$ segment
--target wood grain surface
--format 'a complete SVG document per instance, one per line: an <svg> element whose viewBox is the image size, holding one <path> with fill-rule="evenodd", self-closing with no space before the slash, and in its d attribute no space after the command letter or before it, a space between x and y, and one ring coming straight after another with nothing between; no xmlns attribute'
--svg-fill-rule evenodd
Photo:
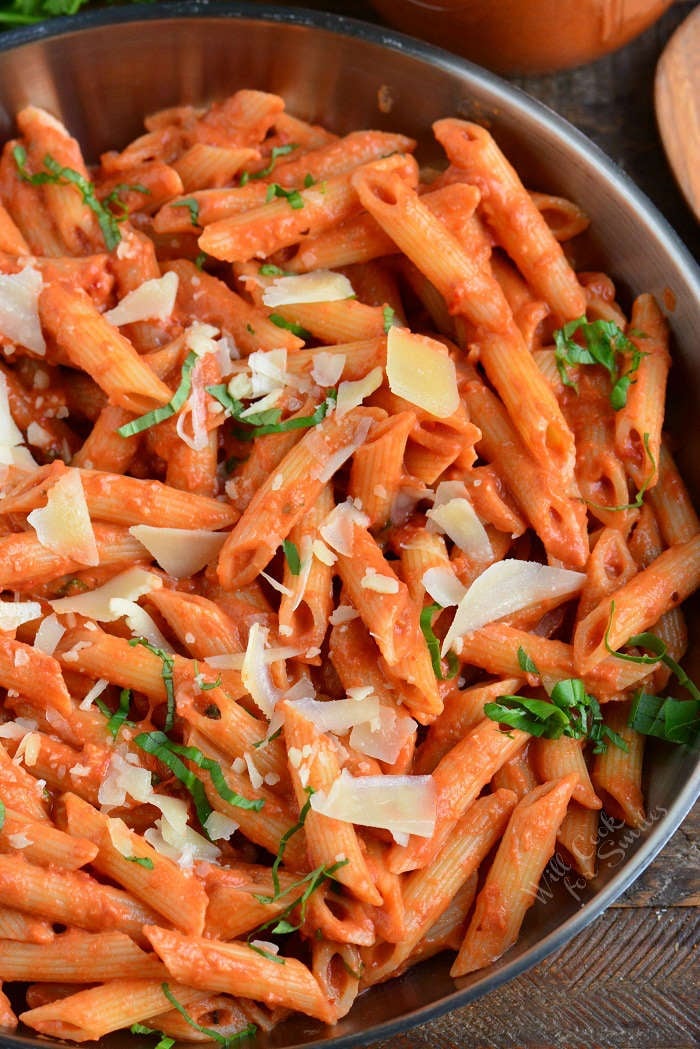
<svg viewBox="0 0 700 1049"><path fill-rule="evenodd" d="M468 1006L389 1039L371 1043L371 1049L693 1049L700 1046L700 930L700 808L696 808L654 862L621 899L564 948L527 973ZM700 228L677 187L666 159L655 120L653 89L656 62L673 32L697 5L693 0L677 1L655 25L622 50L580 68L545 76L512 77L512 81L576 125L618 163L659 208L696 257L700 257ZM308 0L302 5L379 22L368 3L343 0Z"/></svg>

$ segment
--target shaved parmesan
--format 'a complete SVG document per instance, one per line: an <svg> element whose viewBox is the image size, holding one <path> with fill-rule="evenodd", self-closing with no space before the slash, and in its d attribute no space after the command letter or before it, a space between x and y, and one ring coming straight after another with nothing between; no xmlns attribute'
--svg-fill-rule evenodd
<svg viewBox="0 0 700 1049"><path fill-rule="evenodd" d="M42 615L41 605L35 601L14 602L8 601L0 601L0 631L14 631L21 625L38 618Z"/></svg>
<svg viewBox="0 0 700 1049"><path fill-rule="evenodd" d="M268 573L262 570L261 569L260 574L268 583L273 589L285 596L292 596L292 590L288 587L274 578Z"/></svg>
<svg viewBox="0 0 700 1049"><path fill-rule="evenodd" d="M312 553L315 558L328 567L330 567L337 562L337 555L320 539L314 539L312 542Z"/></svg>
<svg viewBox="0 0 700 1049"><path fill-rule="evenodd" d="M331 818L363 826L382 828L396 835L416 834L422 837L430 837L434 831L436 815L436 789L431 776L396 776L390 775L354 777L344 769L327 794L320 791L311 795L310 804L313 810Z"/></svg>
<svg viewBox="0 0 700 1049"><path fill-rule="evenodd" d="M217 556L227 537L227 533L153 526L147 525L134 525L129 528L129 532L145 547L164 571L177 578L193 575L204 567Z"/></svg>
<svg viewBox="0 0 700 1049"><path fill-rule="evenodd" d="M185 333L185 343L188 349L200 357L210 353L217 353L219 350L219 343L215 341L219 334L219 329L209 324L198 321L194 321L187 329Z"/></svg>
<svg viewBox="0 0 700 1049"><path fill-rule="evenodd" d="M403 328L392 326L388 332L386 373L390 389L395 394L439 418L447 418L456 411L460 403L455 366L443 344L429 337L413 333Z"/></svg>
<svg viewBox="0 0 700 1049"><path fill-rule="evenodd" d="M338 626L353 620L359 618L359 613L356 609L349 605L340 605L329 615L329 623L334 626Z"/></svg>
<svg viewBox="0 0 700 1049"><path fill-rule="evenodd" d="M383 369L378 366L373 369L362 379L355 381L346 381L339 384L336 405L336 413L339 418L362 403L364 399L381 386L383 379Z"/></svg>
<svg viewBox="0 0 700 1049"><path fill-rule="evenodd" d="M34 844L33 840L29 838L23 833L16 833L12 834L8 834L7 839L14 849L22 849Z"/></svg>
<svg viewBox="0 0 700 1049"><path fill-rule="evenodd" d="M417 723L413 718L398 713L389 706L380 706L377 720L360 723L353 728L349 738L350 746L359 753L392 764L396 761L403 747L417 729Z"/></svg>
<svg viewBox="0 0 700 1049"><path fill-rule="evenodd" d="M101 806L108 808L123 806L128 794L135 802L150 803L154 797L152 786L150 770L141 767L126 760L122 753L115 751L111 756L107 773L100 783L98 791L98 800Z"/></svg>
<svg viewBox="0 0 700 1049"><path fill-rule="evenodd" d="M112 598L109 603L110 612L114 619L124 617L133 637L143 637L153 646L167 652L173 652L172 647L161 632L150 615L135 602L121 598Z"/></svg>
<svg viewBox="0 0 700 1049"><path fill-rule="evenodd" d="M103 585L91 591L55 600L48 602L57 614L75 613L100 622L114 621L126 613L112 608L112 603L115 599L133 603L145 594L162 587L162 579L154 573L137 566L119 574Z"/></svg>
<svg viewBox="0 0 700 1049"><path fill-rule="evenodd" d="M27 519L34 529L40 543L54 552L67 557L81 564L95 566L99 564L99 556L79 471L67 470L48 491L46 507L32 510Z"/></svg>
<svg viewBox="0 0 700 1049"><path fill-rule="evenodd" d="M212 862L216 861L221 855L220 850L201 835L187 825L182 835L174 835L165 820L157 819L154 827L146 829L144 833L144 838L158 853L175 862L183 869L188 870L192 868L196 860L202 860Z"/></svg>
<svg viewBox="0 0 700 1049"><path fill-rule="evenodd" d="M13 739L21 740L27 733L32 732L37 729L37 722L32 719L18 717L15 721L11 721L0 723L0 738Z"/></svg>
<svg viewBox="0 0 700 1049"><path fill-rule="evenodd" d="M265 649L269 630L257 622L253 622L250 628L246 650L241 670L242 682L258 707L270 719L277 703L281 697L281 692L273 685L269 664L265 658Z"/></svg>
<svg viewBox="0 0 700 1049"><path fill-rule="evenodd" d="M216 811L212 811L204 824L204 828L208 836L213 840L229 839L237 830L239 825L228 817Z"/></svg>
<svg viewBox="0 0 700 1049"><path fill-rule="evenodd" d="M23 736L16 750L12 760L14 764L21 764L23 760L25 767L30 767L36 764L41 750L41 733L35 731L31 731Z"/></svg>
<svg viewBox="0 0 700 1049"><path fill-rule="evenodd" d="M348 298L355 294L349 279L343 275L327 269L321 269L304 274L278 277L264 290L262 298L264 304L270 308L300 303L312 303L336 301Z"/></svg>
<svg viewBox="0 0 700 1049"><path fill-rule="evenodd" d="M382 594L396 594L399 590L399 581L394 575L385 575L368 566L360 582L361 587Z"/></svg>
<svg viewBox="0 0 700 1049"><path fill-rule="evenodd" d="M91 707L95 699L99 697L102 693L108 687L109 683L107 679L99 679L89 690L79 704L79 709L84 710L89 710Z"/></svg>
<svg viewBox="0 0 700 1049"><path fill-rule="evenodd" d="M431 523L444 533L462 550L471 558L480 562L493 560L493 550L487 533L465 493L464 497L454 498L427 511L427 517Z"/></svg>
<svg viewBox="0 0 700 1049"><path fill-rule="evenodd" d="M357 428L355 437L351 443L337 450L323 465L318 471L316 475L323 483L329 481L337 471L364 442L371 427L372 419L362 419Z"/></svg>
<svg viewBox="0 0 700 1049"><path fill-rule="evenodd" d="M123 297L116 307L106 312L103 317L114 326L120 326L141 321L152 320L165 321L171 317L175 303L178 286L178 274L171 270L159 278L149 279Z"/></svg>
<svg viewBox="0 0 700 1049"><path fill-rule="evenodd" d="M8 390L6 377L4 373L0 371L0 446L12 448L23 443L24 437L14 421L10 408Z"/></svg>
<svg viewBox="0 0 700 1049"><path fill-rule="evenodd" d="M42 275L29 264L17 274L0 274L0 333L12 342L25 347L38 355L45 356L46 344L42 333L38 310L38 301L43 285Z"/></svg>
<svg viewBox="0 0 700 1049"><path fill-rule="evenodd" d="M346 360L346 355L322 350L314 354L311 378L320 386L326 388L335 387L342 375Z"/></svg>
<svg viewBox="0 0 700 1049"><path fill-rule="evenodd" d="M355 726L370 722L378 722L380 707L378 697L370 694L359 701L353 698L321 701L305 698L294 701L291 705L322 732L332 732L338 735L344 735Z"/></svg>
<svg viewBox="0 0 700 1049"><path fill-rule="evenodd" d="M308 582L313 561L312 538L308 535L304 535L301 540L299 547L299 554L300 562L298 575L293 578L294 588L293 586L291 608L292 612L296 610L303 600ZM327 552L334 557L331 551Z"/></svg>
<svg viewBox="0 0 700 1049"><path fill-rule="evenodd" d="M537 563L508 559L491 565L474 581L460 603L442 646L442 656L446 654L455 640L493 621L545 600L565 601L579 593L586 578L584 573L551 567Z"/></svg>
<svg viewBox="0 0 700 1049"><path fill-rule="evenodd" d="M322 537L328 545L339 553L350 557L353 552L353 539L355 525L364 528L369 526L370 520L368 516L356 508L352 500L348 500L337 505L327 516L321 525L319 530Z"/></svg>
<svg viewBox="0 0 700 1049"><path fill-rule="evenodd" d="M132 833L121 818L115 817L110 817L107 821L107 827L110 840L112 844L119 854L126 858L133 857L133 848Z"/></svg>
<svg viewBox="0 0 700 1049"><path fill-rule="evenodd" d="M266 351L259 350L251 353L247 359L251 374L251 391L253 397L259 397L284 387L287 383L286 369L287 365L287 351L283 348Z"/></svg>
<svg viewBox="0 0 700 1049"><path fill-rule="evenodd" d="M58 620L56 614L52 613L44 618L35 635L34 644L35 649L43 652L48 655L53 655L66 629Z"/></svg>
<svg viewBox="0 0 700 1049"><path fill-rule="evenodd" d="M428 569L423 573L422 582L428 594L433 600L443 607L458 605L466 593L466 588L457 577L452 568L446 566L438 566Z"/></svg>

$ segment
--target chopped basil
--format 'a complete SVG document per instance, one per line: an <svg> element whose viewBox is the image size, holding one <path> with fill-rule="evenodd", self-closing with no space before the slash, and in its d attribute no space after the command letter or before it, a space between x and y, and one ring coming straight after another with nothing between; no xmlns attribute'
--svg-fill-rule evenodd
<svg viewBox="0 0 700 1049"><path fill-rule="evenodd" d="M283 276L288 275L286 271L276 265L269 263L267 263L260 266L259 274L266 276Z"/></svg>
<svg viewBox="0 0 700 1049"><path fill-rule="evenodd" d="M88 591L90 588L84 581L75 577L70 577L56 592L58 596L67 596L71 591L84 592Z"/></svg>
<svg viewBox="0 0 700 1049"><path fill-rule="evenodd" d="M96 217L108 250L112 250L122 241L119 226L120 219L101 202L97 198L94 185L80 173L71 168L62 166L48 153L44 158L44 166L47 170L32 174L28 171L26 164L27 158L26 148L18 144L13 147L13 155L20 178L24 181L35 185L52 184L65 185L72 184L78 189L86 206L92 210Z"/></svg>
<svg viewBox="0 0 700 1049"><path fill-rule="evenodd" d="M273 902L281 896L278 872L279 868L284 856L287 844L291 838L303 828L309 811L311 806L311 796L314 792L312 787L306 787L307 799L300 811L298 822L291 827L282 835L276 856L271 870L273 885L273 897L269 899L265 898L264 902Z"/></svg>
<svg viewBox="0 0 700 1049"><path fill-rule="evenodd" d="M432 628L432 622L434 614L442 610L443 606L436 603L423 607L420 616L420 627L430 654L433 670L437 679L442 680L453 678L459 670L459 663L455 654L450 651L447 656L448 674L443 675L440 653L440 644Z"/></svg>
<svg viewBox="0 0 700 1049"><path fill-rule="evenodd" d="M119 705L116 711L112 712L100 697L96 697L95 704L104 716L108 718L107 729L115 739L120 729L123 724L133 725L133 722L127 721L131 699L131 690L127 689L122 689L120 693Z"/></svg>
<svg viewBox="0 0 700 1049"><path fill-rule="evenodd" d="M642 665L652 665L660 661L672 672L681 687L686 689L692 698L687 700L671 697L659 697L648 693L642 688L636 693L632 703L628 724L642 734L655 736L670 742L696 746L700 740L700 689L680 665L669 655L664 641L650 631L631 636L622 647L640 648L651 654L640 655L614 650L608 642L616 604L611 600L610 616L604 639L606 650L616 658Z"/></svg>
<svg viewBox="0 0 700 1049"><path fill-rule="evenodd" d="M145 414L123 425L116 430L119 435L126 438L142 432L176 414L184 404L190 392L191 386L191 373L198 359L197 354L190 350L184 360L181 372L181 379L177 389L168 403Z"/></svg>
<svg viewBox="0 0 700 1049"><path fill-rule="evenodd" d="M273 904L297 889L305 886L303 892L286 905L280 914L259 926L249 937L267 929L274 935L285 935L299 930L304 923L308 902L311 896L316 889L350 861L343 859L328 865L321 865L293 883L283 890L277 892L272 896L254 894L254 898L259 902L265 904ZM297 924L293 924L287 920L289 915L299 906L299 920Z"/></svg>
<svg viewBox="0 0 700 1049"><path fill-rule="evenodd" d="M383 330L386 335L395 322L395 310L390 306L385 304L382 308L383 316Z"/></svg>
<svg viewBox="0 0 700 1049"><path fill-rule="evenodd" d="M6 808L1 799L0 802L0 831L4 825L5 820L6 816Z"/></svg>
<svg viewBox="0 0 700 1049"><path fill-rule="evenodd" d="M644 355L614 322L601 319L589 322L582 316L569 322L554 332L556 362L563 384L576 389L576 384L568 377L568 366L599 364L608 371L612 385L610 399L613 409L618 410L626 405L628 387L635 381L632 377ZM628 369L622 373L620 369L625 362L625 354L632 354ZM576 341L575 335L581 335L583 343Z"/></svg>
<svg viewBox="0 0 700 1049"><path fill-rule="evenodd" d="M130 862L135 863L145 869L152 870L154 869L154 864L152 859L148 857L131 856L123 857Z"/></svg>
<svg viewBox="0 0 700 1049"><path fill-rule="evenodd" d="M298 550L296 544L290 540L284 540L282 544L284 555L292 575L299 576L301 571L301 562Z"/></svg>
<svg viewBox="0 0 700 1049"><path fill-rule="evenodd" d="M133 1023L130 1028L130 1032L134 1034L149 1035L154 1034L159 1036L159 1040L153 1049L171 1049L176 1040L164 1034L160 1031L139 1023Z"/></svg>
<svg viewBox="0 0 700 1049"><path fill-rule="evenodd" d="M294 143L273 147L270 155L270 159L267 165L262 169L255 173L243 172L240 179L240 186L246 185L248 181L263 179L270 175L275 168L277 159L282 156L286 156L299 146Z"/></svg>
<svg viewBox="0 0 700 1049"><path fill-rule="evenodd" d="M195 259L194 263L196 268L201 271L206 261L208 256L205 252L199 252Z"/></svg>
<svg viewBox="0 0 700 1049"><path fill-rule="evenodd" d="M608 741L626 752L629 748L623 738L604 724L600 706L596 698L586 692L583 681L579 679L567 679L557 683L554 687L549 701L516 695L504 695L494 702L487 702L484 707L485 715L495 721L543 738L556 739L565 736L576 739L590 739L593 743L593 753L605 752Z"/></svg>
<svg viewBox="0 0 700 1049"><path fill-rule="evenodd" d="M517 653L518 662L520 667L525 673L539 675L538 667L527 653L522 646L519 646Z"/></svg>
<svg viewBox="0 0 700 1049"><path fill-rule="evenodd" d="M307 173L304 178L303 182L304 188L311 188L315 184L315 180L311 173Z"/></svg>
<svg viewBox="0 0 700 1049"><path fill-rule="evenodd" d="M186 758L198 767L209 773L213 786L221 798L232 806L254 811L258 811L264 806L264 799L250 800L229 789L219 763L205 756L197 747L173 743L163 732L155 731L138 735L133 741L142 749L156 757L166 765L187 789L192 796L199 820L203 827L212 811L202 782L184 763L180 757Z"/></svg>
<svg viewBox="0 0 700 1049"><path fill-rule="evenodd" d="M225 1049L239 1041L245 1038L252 1037L257 1031L257 1025L250 1023L242 1030L233 1035L225 1036L214 1030L198 1024L189 1014L184 1007L177 999L166 982L160 986L167 999L180 1014L190 1027L220 1044Z"/></svg>
<svg viewBox="0 0 700 1049"><path fill-rule="evenodd" d="M257 749L265 747L270 742L280 737L282 730L282 726L281 726L270 735L252 744L253 748Z"/></svg>
<svg viewBox="0 0 700 1049"><path fill-rule="evenodd" d="M276 964L286 964L286 959L270 951L266 950L257 944L253 943L249 938L246 942L248 948L270 961L274 962Z"/></svg>
<svg viewBox="0 0 700 1049"><path fill-rule="evenodd" d="M127 205L119 196L121 192L137 192L147 195L151 195L151 190L141 184L137 184L119 183L104 197L102 202L104 206L109 207L116 210L115 216L119 222L123 221L128 218L129 212Z"/></svg>
<svg viewBox="0 0 700 1049"><path fill-rule="evenodd" d="M269 203L277 197L286 199L290 207L295 210L303 208L304 201L298 189L287 190L277 183L271 183L268 187L265 199L265 203Z"/></svg>
<svg viewBox="0 0 700 1049"><path fill-rule="evenodd" d="M241 413L244 409L242 402L231 396L225 383L206 387L208 393L218 401L230 414L233 419L253 427L252 431L241 429L236 435L241 441L250 441L255 437L273 433L287 432L296 429L308 428L318 424L330 410L337 396L336 390L329 391L326 399L317 407L312 415L292 418L280 422L281 410L271 409L241 419Z"/></svg>
<svg viewBox="0 0 700 1049"><path fill-rule="evenodd" d="M190 218L191 226L201 228L199 220L199 215L200 207L198 202L193 198L187 198L181 201L175 202L171 205L174 207L183 207L188 209Z"/></svg>
<svg viewBox="0 0 700 1049"><path fill-rule="evenodd" d="M165 732L170 731L174 723L175 709L175 702L173 678L174 656L153 645L142 636L128 641L131 646L141 645L162 660L161 676L165 687L167 706L164 726Z"/></svg>
<svg viewBox="0 0 700 1049"><path fill-rule="evenodd" d="M198 662L195 658L193 662L194 666L194 679L199 691L208 691L221 686L222 684L222 678L220 673L213 682L203 681L199 668Z"/></svg>
<svg viewBox="0 0 700 1049"><path fill-rule="evenodd" d="M311 338L311 333L301 325L296 322L288 320L278 313L273 312L269 315L268 319L278 327L289 331L301 339L308 340Z"/></svg>

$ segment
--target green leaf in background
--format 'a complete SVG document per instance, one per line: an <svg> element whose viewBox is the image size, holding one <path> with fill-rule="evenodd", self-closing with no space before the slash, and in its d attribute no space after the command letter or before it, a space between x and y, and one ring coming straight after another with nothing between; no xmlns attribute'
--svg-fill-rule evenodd
<svg viewBox="0 0 700 1049"><path fill-rule="evenodd" d="M10 0L10 2L0 3L0 26L8 27L34 24L50 18L76 14L83 7L87 4L89 0ZM148 3L154 0L129 0L133 3Z"/></svg>

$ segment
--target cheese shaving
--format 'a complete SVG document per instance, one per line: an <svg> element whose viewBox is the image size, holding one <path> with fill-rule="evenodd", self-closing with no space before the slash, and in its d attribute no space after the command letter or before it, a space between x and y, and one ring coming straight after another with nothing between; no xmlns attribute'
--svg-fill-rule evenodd
<svg viewBox="0 0 700 1049"><path fill-rule="evenodd" d="M128 324L147 320L166 321L171 317L174 308L178 286L178 275L171 271L158 278L146 280L139 286L125 295L115 307L103 315L108 322L117 327Z"/></svg>
<svg viewBox="0 0 700 1049"><path fill-rule="evenodd" d="M34 644L35 649L43 652L47 655L53 655L66 629L62 624L60 624L55 613L52 613L43 619L35 635Z"/></svg>
<svg viewBox="0 0 700 1049"><path fill-rule="evenodd" d="M455 366L443 344L429 337L413 333L394 325L388 332L386 373L390 389L395 394L438 418L448 418L458 409L460 402Z"/></svg>
<svg viewBox="0 0 700 1049"><path fill-rule="evenodd" d="M339 384L336 405L336 413L339 418L362 403L365 397L369 396L380 387L383 381L383 369L377 366L368 373L364 378L354 381L346 381Z"/></svg>
<svg viewBox="0 0 700 1049"><path fill-rule="evenodd" d="M371 694L359 700L353 698L321 701L308 698L299 699L289 704L322 732L332 732L338 735L344 735L356 726L369 722L375 722L379 717L379 701L376 695Z"/></svg>
<svg viewBox="0 0 700 1049"><path fill-rule="evenodd" d="M15 630L24 623L30 622L40 617L42 613L41 606L37 601L24 601L18 602L0 601L0 631L6 632Z"/></svg>
<svg viewBox="0 0 700 1049"><path fill-rule="evenodd" d="M395 577L382 574L378 572L373 568L368 566L360 582L361 587L382 594L395 594L399 592L399 580Z"/></svg>
<svg viewBox="0 0 700 1049"><path fill-rule="evenodd" d="M356 508L352 500L348 500L337 505L327 516L319 528L320 534L325 542L333 549L346 556L351 556L353 551L354 525L364 528L369 526L370 520L368 516Z"/></svg>
<svg viewBox="0 0 700 1049"><path fill-rule="evenodd" d="M301 303L312 303L336 301L349 298L355 294L349 279L343 275L327 269L320 269L305 274L277 277L263 292L262 299L264 305L270 308Z"/></svg>
<svg viewBox="0 0 700 1049"><path fill-rule="evenodd" d="M48 491L46 506L31 511L27 518L41 544L56 553L70 558L78 563L93 566L99 565L99 556L79 471L67 470Z"/></svg>
<svg viewBox="0 0 700 1049"><path fill-rule="evenodd" d="M417 722L409 716L400 714L387 705L381 705L379 709L377 719L362 723L353 728L349 740L350 746L357 752L392 765L397 760L402 749L417 729Z"/></svg>
<svg viewBox="0 0 700 1049"><path fill-rule="evenodd" d="M38 301L43 285L42 275L30 265L26 265L18 274L0 274L0 333L12 342L25 347L40 356L45 356L46 344L41 328L38 309Z"/></svg>
<svg viewBox="0 0 700 1049"><path fill-rule="evenodd" d="M265 649L269 630L257 622L253 622L250 628L246 650L241 671L241 675L243 684L260 710L269 718L273 715L276 704L281 697L281 692L273 684L269 666L265 658Z"/></svg>
<svg viewBox="0 0 700 1049"><path fill-rule="evenodd" d="M134 525L129 528L129 532L143 545L167 574L179 578L193 575L207 565L217 556L227 537L227 533L153 526L147 525Z"/></svg>
<svg viewBox="0 0 700 1049"><path fill-rule="evenodd" d="M579 593L586 579L585 573L550 567L539 563L508 559L491 565L472 583L457 609L455 616L443 642L441 654L446 655L455 640L493 621L545 600L565 601Z"/></svg>
<svg viewBox="0 0 700 1049"><path fill-rule="evenodd" d="M124 614L111 606L114 599L135 603L140 597L162 587L162 581L159 576L140 567L134 567L115 576L105 584L91 591L49 601L52 608L57 614L75 613L99 622L113 622Z"/></svg>
<svg viewBox="0 0 700 1049"><path fill-rule="evenodd" d="M427 569L423 574L421 581L431 599L443 607L458 605L466 593L466 588L457 577L451 567L444 565Z"/></svg>
<svg viewBox="0 0 700 1049"><path fill-rule="evenodd" d="M327 793L319 791L311 795L310 804L313 810L329 817L354 824L385 829L396 835L415 834L422 837L430 837L434 831L436 815L436 790L432 776L398 776L390 775L353 777L344 768Z"/></svg>
<svg viewBox="0 0 700 1049"><path fill-rule="evenodd" d="M322 350L314 354L311 376L315 383L324 388L330 388L335 387L342 375L346 361L346 355Z"/></svg>

